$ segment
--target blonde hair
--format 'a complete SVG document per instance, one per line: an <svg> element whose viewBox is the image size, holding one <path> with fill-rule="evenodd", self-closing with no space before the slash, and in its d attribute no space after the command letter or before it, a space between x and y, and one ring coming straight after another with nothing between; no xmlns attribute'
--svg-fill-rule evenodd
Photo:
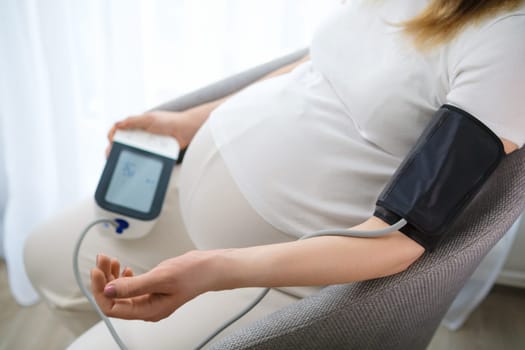
<svg viewBox="0 0 525 350"><path fill-rule="evenodd" d="M475 23L501 12L514 10L520 6L525 0L432 0L428 6L417 16L407 21L399 24L404 28L405 32L413 38L415 44L417 48L425 49L439 45L447 42L454 38L467 24Z"/></svg>

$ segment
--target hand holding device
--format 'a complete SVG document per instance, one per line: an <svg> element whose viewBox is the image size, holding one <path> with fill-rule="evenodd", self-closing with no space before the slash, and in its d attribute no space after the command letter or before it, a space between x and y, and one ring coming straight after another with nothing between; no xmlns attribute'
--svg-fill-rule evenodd
<svg viewBox="0 0 525 350"><path fill-rule="evenodd" d="M202 124L200 118L196 118L191 111L178 112L166 111L151 111L143 114L129 117L114 124L108 133L108 139L110 144L106 150L106 156L109 156L110 151L114 136L117 130L139 129L152 134L170 136L175 138L179 144L181 149L186 148L197 131Z"/></svg>

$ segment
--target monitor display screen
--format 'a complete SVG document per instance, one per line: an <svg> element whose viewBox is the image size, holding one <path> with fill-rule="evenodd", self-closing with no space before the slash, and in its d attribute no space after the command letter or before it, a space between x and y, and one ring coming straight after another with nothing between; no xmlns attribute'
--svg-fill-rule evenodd
<svg viewBox="0 0 525 350"><path fill-rule="evenodd" d="M124 149L120 154L118 159L106 193L105 200L110 203L135 210L146 214L150 211L162 171L163 163L161 160L150 157Z"/></svg>

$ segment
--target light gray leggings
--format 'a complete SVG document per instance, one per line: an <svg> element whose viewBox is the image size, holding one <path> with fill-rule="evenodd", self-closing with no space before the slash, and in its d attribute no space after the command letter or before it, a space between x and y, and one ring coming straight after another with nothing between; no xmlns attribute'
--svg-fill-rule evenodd
<svg viewBox="0 0 525 350"><path fill-rule="evenodd" d="M147 271L163 260L178 255L196 247L203 249L247 246L289 241L296 239L275 229L254 212L237 188L218 152L209 129L206 123L194 138L182 166L175 169L162 213L152 232L138 240L120 240L97 233L89 233L81 248L80 265L84 280L88 283L89 270L94 266L96 254L101 253L116 257L121 261L122 267L129 266L138 274ZM70 347L77 349L109 349L117 348L109 334L77 287L72 270L72 250L81 230L90 222L95 219L93 199L89 199L66 211L39 227L28 239L25 249L25 264L32 283L53 312L70 329L78 335L82 334ZM183 306L170 317L158 323L115 320L115 327L130 349L190 349L225 321L237 313L259 293L260 289L239 289L231 291L206 293ZM259 318L296 300L298 296L310 293L316 289L291 289L292 295L273 290L259 306L239 322L238 326Z"/></svg>

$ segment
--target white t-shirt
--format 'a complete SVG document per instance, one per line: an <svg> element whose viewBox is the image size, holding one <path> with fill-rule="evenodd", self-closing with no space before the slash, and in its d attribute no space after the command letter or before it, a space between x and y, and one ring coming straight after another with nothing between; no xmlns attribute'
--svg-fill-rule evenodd
<svg viewBox="0 0 525 350"><path fill-rule="evenodd" d="M377 197L436 110L445 103L456 105L477 117L498 135L522 146L525 140L525 7L468 27L450 42L427 52L418 51L396 23L413 17L425 7L428 0L396 0L380 1L354 0L348 2L318 28L310 47L311 61L302 64L290 73L255 84L234 96L214 111L209 120L214 139L233 177L246 199L263 218L278 229L297 236L320 229L350 227L372 216Z"/></svg>

